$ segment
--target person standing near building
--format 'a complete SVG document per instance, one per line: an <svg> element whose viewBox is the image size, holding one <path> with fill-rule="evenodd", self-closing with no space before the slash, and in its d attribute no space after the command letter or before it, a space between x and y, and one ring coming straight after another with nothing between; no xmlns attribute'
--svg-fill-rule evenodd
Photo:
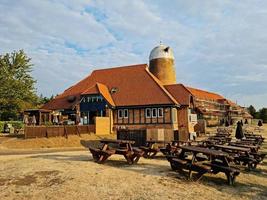
<svg viewBox="0 0 267 200"><path fill-rule="evenodd" d="M236 139L240 139L244 138L244 135L241 122L239 120L237 123L236 134L235 135Z"/></svg>

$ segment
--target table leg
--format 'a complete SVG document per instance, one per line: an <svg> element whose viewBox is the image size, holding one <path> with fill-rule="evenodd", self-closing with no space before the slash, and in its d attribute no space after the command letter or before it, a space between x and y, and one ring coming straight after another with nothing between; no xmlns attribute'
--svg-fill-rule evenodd
<svg viewBox="0 0 267 200"><path fill-rule="evenodd" d="M190 166L188 178L189 179L191 180L192 178L192 166L195 161L196 155L196 153L193 153L192 160Z"/></svg>

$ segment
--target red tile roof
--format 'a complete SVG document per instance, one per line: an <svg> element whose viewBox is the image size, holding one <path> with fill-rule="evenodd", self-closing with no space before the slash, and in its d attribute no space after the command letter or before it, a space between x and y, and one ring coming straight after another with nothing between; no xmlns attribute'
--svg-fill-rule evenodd
<svg viewBox="0 0 267 200"><path fill-rule="evenodd" d="M108 89L106 85L100 83L96 83L94 86L86 90L82 93L82 95L91 94L101 94L110 105L114 107L115 105L115 104Z"/></svg>
<svg viewBox="0 0 267 200"><path fill-rule="evenodd" d="M136 65L121 67L98 70L93 71L92 74L66 90L61 94L57 96L51 101L43 106L43 108L52 109L52 110L59 109L65 109L73 107L74 103L67 102L67 98L70 96L76 96L76 99L80 99L80 95L84 92L90 88L94 87L96 83L100 83L106 86L109 92L113 88L117 88L117 91L110 95L116 106L127 106L150 105L161 105L163 104L170 105L178 104L176 101L161 84L160 81L149 72L146 64L139 64L141 65ZM104 93L104 88L102 92L107 95L107 89Z"/></svg>
<svg viewBox="0 0 267 200"><path fill-rule="evenodd" d="M192 96L189 90L182 84L175 84L171 85L166 85L164 86L169 92L176 100L178 102L182 105L188 105L186 106L190 105L190 97Z"/></svg>
<svg viewBox="0 0 267 200"><path fill-rule="evenodd" d="M197 98L202 99L209 100L213 100L215 101L225 99L224 97L218 94L210 92L203 90L198 89L189 87L185 87L191 92L191 94Z"/></svg>

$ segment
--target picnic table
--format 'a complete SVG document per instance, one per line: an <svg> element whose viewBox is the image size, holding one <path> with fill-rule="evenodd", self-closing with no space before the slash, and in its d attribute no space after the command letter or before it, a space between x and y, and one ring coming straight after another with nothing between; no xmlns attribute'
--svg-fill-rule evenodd
<svg viewBox="0 0 267 200"><path fill-rule="evenodd" d="M254 145L261 145L262 142L256 138L243 138L245 139L241 139L241 142Z"/></svg>
<svg viewBox="0 0 267 200"><path fill-rule="evenodd" d="M255 134L244 134L246 138L246 139L253 140L254 140L260 145L263 143L265 138L263 137L261 136L263 135Z"/></svg>
<svg viewBox="0 0 267 200"><path fill-rule="evenodd" d="M111 156L115 154L123 155L125 158L128 164L133 164L138 162L140 158L143 154L143 152L141 149L132 147L132 144L136 143L134 142L136 141L126 140L119 140L107 139L103 139L99 141L102 145L103 146L99 148L89 147L89 149L92 154L95 161L95 162L99 163L103 163Z"/></svg>
<svg viewBox="0 0 267 200"><path fill-rule="evenodd" d="M249 148L251 152L250 153L258 162L258 163L262 162L264 158L266 155L266 153L260 152L259 153L260 146L258 145L245 144L239 143L229 143L229 145L234 146L246 148Z"/></svg>
<svg viewBox="0 0 267 200"><path fill-rule="evenodd" d="M161 148L160 151L165 155L174 155L179 154L181 149L179 148L182 146L205 146L206 142L207 141L193 141L177 140L173 140L172 142L167 144L166 147Z"/></svg>
<svg viewBox="0 0 267 200"><path fill-rule="evenodd" d="M232 160L233 160L235 164L241 165L241 164L245 166L246 164L249 170L254 169L255 169L257 165L260 162L252 155L251 154L251 149L242 147L227 145L215 145L211 147L222 151L229 153L230 156L232 156Z"/></svg>
<svg viewBox="0 0 267 200"><path fill-rule="evenodd" d="M229 161L229 154L221 151L201 147L193 146L181 146L182 151L178 157L171 157L168 159L171 165L172 169L180 172L184 172L184 170L188 170L188 179L192 179L192 171L197 172L195 180L200 180L203 175L207 173L211 173L216 174L222 172L227 176L228 184L230 185L234 184L236 176L240 174L240 169L230 166ZM192 157L190 160L187 156L188 152L192 153Z"/></svg>
<svg viewBox="0 0 267 200"><path fill-rule="evenodd" d="M145 144L147 145L138 147L144 151L143 157L146 158L154 158L160 150L160 148L164 146L165 145L165 141L155 140L149 140L145 142L147 143Z"/></svg>

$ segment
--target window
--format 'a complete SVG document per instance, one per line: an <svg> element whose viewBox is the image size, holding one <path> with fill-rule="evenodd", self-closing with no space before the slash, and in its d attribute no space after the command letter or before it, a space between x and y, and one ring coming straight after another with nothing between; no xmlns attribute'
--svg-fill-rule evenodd
<svg viewBox="0 0 267 200"><path fill-rule="evenodd" d="M128 114L128 109L119 109L118 112L118 118L120 119L124 118L128 118L129 112Z"/></svg>
<svg viewBox="0 0 267 200"><path fill-rule="evenodd" d="M158 117L161 118L163 117L163 108L158 108Z"/></svg>
<svg viewBox="0 0 267 200"><path fill-rule="evenodd" d="M119 109L121 110L118 110L118 118L121 119L123 118L123 110Z"/></svg>
<svg viewBox="0 0 267 200"><path fill-rule="evenodd" d="M151 109L150 108L146 108L146 118L151 118Z"/></svg>
<svg viewBox="0 0 267 200"><path fill-rule="evenodd" d="M155 118L157 117L157 108L152 108L152 117Z"/></svg>
<svg viewBox="0 0 267 200"><path fill-rule="evenodd" d="M128 118L128 109L124 109L124 118Z"/></svg>

